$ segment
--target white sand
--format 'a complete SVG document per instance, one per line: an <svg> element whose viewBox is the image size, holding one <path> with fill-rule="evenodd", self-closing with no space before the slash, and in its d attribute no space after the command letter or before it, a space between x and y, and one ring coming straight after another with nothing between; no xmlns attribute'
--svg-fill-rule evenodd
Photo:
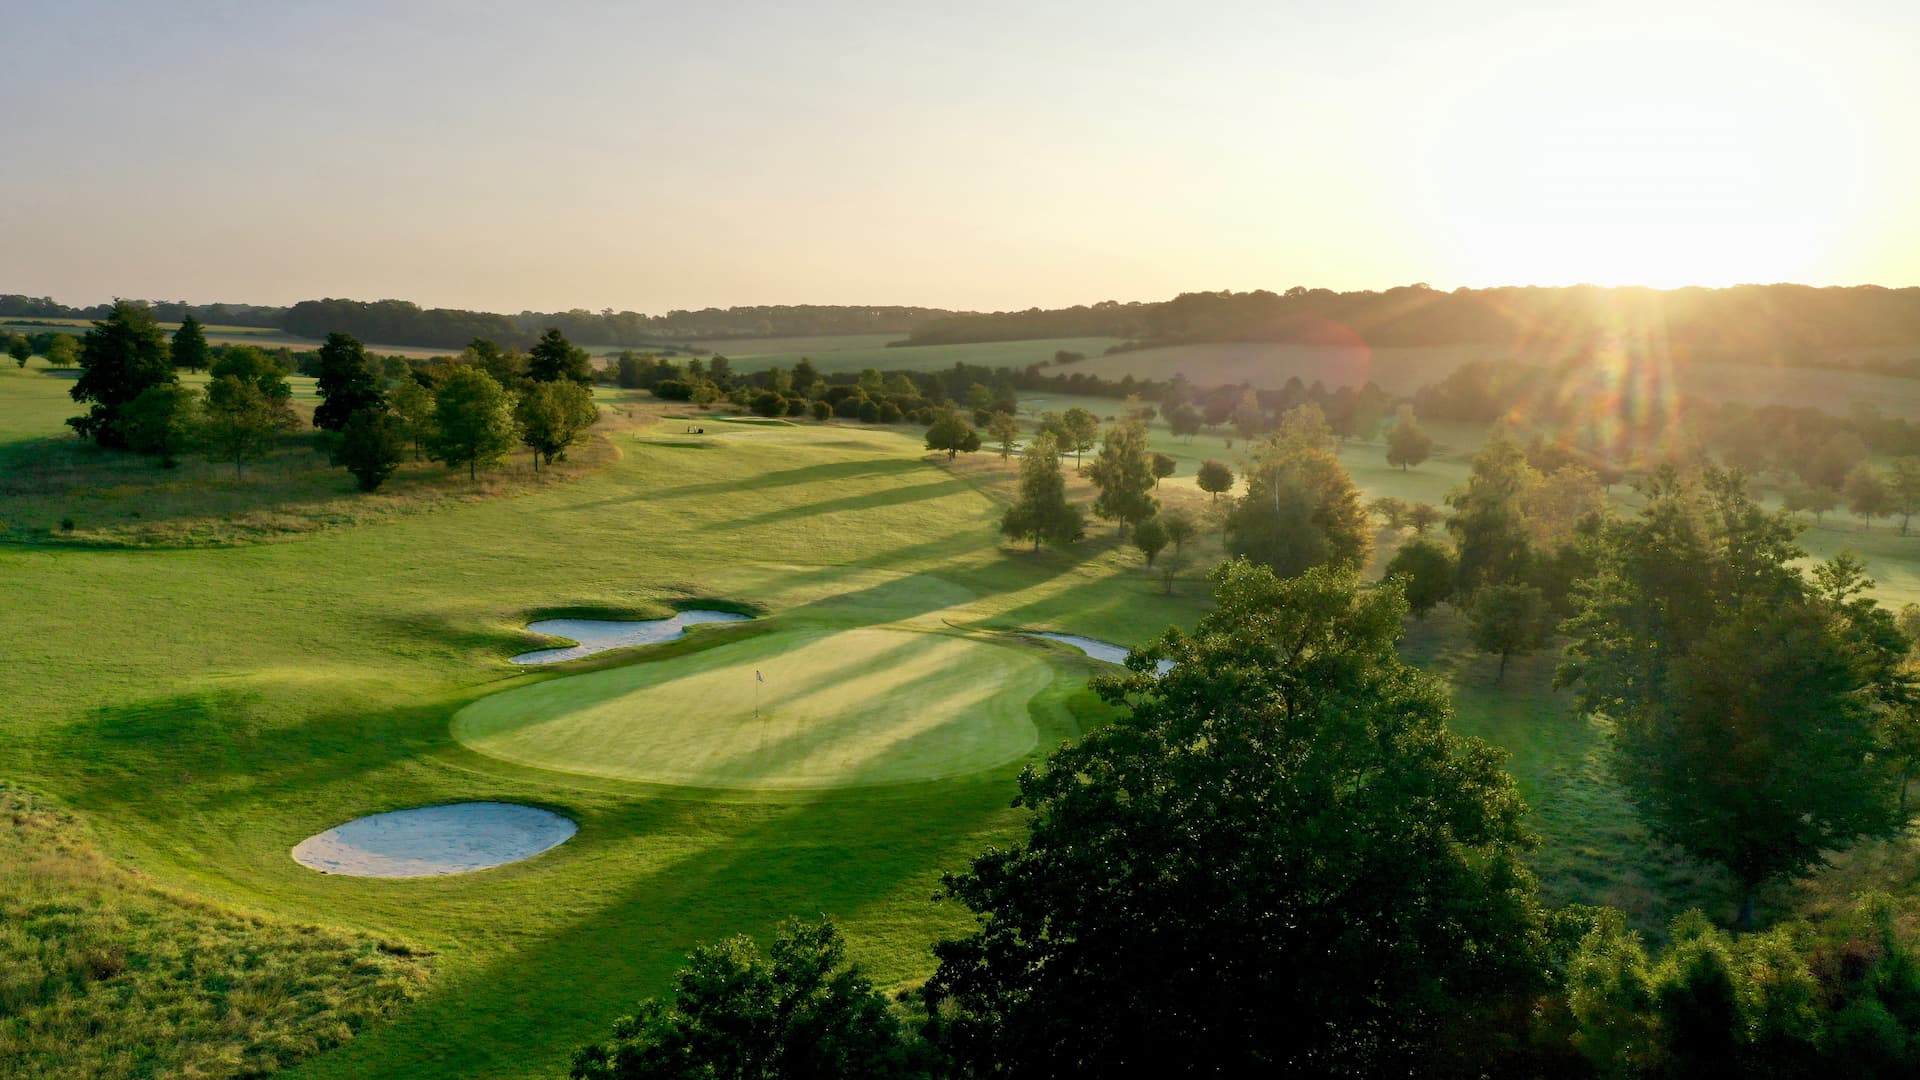
<svg viewBox="0 0 1920 1080"><path fill-rule="evenodd" d="M1081 636L1048 632L1030 632L1025 635L1055 641L1075 647L1094 659L1118 665L1123 664L1130 650L1126 647ZM1156 675L1164 676L1174 665L1174 660L1162 659L1156 663Z"/></svg>
<svg viewBox="0 0 1920 1080"><path fill-rule="evenodd" d="M540 808L497 802L471 802L394 811L359 818L305 839L291 850L294 861L320 872L367 877L421 877L463 873L519 861L558 846L576 833L577 825L567 818Z"/></svg>
<svg viewBox="0 0 1920 1080"><path fill-rule="evenodd" d="M528 629L536 633L578 641L576 646L532 651L511 657L510 662L518 664L548 664L569 661L612 649L671 641L683 636L687 626L704 623L746 621L751 617L735 613L707 610L687 610L666 619L639 621L622 621L571 619L542 620L529 624Z"/></svg>

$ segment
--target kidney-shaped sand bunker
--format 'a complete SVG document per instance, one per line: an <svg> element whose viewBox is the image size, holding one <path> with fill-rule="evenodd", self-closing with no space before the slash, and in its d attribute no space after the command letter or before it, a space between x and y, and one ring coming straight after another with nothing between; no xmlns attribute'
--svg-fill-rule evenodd
<svg viewBox="0 0 1920 1080"><path fill-rule="evenodd" d="M496 802L469 802L407 809L365 816L309 837L291 850L295 862L324 873L369 877L421 877L464 873L519 861L556 847L577 832L577 825L566 817L536 807Z"/></svg>

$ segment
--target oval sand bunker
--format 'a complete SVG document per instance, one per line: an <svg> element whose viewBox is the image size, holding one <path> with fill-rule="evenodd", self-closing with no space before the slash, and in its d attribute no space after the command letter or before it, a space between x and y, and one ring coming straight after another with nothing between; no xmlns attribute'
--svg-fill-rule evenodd
<svg viewBox="0 0 1920 1080"><path fill-rule="evenodd" d="M1076 635L1048 632L1028 632L1027 636L1055 641L1077 648L1091 658L1118 665L1124 664L1130 650L1124 646ZM1162 659L1156 662L1156 675L1163 676L1174 667L1174 660Z"/></svg>
<svg viewBox="0 0 1920 1080"><path fill-rule="evenodd" d="M526 628L535 633L574 640L578 645L532 651L510 657L509 662L519 664L552 664L578 659L612 649L670 641L684 636L686 626L706 623L747 621L750 616L729 612L697 609L682 611L667 619L633 621L621 620L559 619L535 621Z"/></svg>
<svg viewBox="0 0 1920 1080"><path fill-rule="evenodd" d="M310 837L291 849L293 860L320 872L365 877L421 877L464 873L519 861L556 847L574 835L578 826L566 817L538 808L501 802L470 802L393 811L362 817Z"/></svg>

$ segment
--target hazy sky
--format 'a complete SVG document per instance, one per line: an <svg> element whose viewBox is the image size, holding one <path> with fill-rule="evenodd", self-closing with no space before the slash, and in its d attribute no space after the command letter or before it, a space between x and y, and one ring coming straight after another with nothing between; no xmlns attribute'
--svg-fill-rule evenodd
<svg viewBox="0 0 1920 1080"><path fill-rule="evenodd" d="M644 311L754 303L904 303L984 309L1162 297L1193 289L1540 283L1920 282L1920 4L1911 0L1703 3L1426 2L777 4L99 3L0 4L0 289L90 304L114 295L276 303L327 295L499 310L609 307Z"/></svg>

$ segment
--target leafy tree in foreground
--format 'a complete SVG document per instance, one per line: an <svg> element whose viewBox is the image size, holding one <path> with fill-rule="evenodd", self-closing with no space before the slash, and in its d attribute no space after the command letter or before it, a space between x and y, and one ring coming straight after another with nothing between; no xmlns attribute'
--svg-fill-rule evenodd
<svg viewBox="0 0 1920 1080"><path fill-rule="evenodd" d="M199 434L200 402L198 393L176 383L162 383L150 387L123 409L122 420L128 448L140 453L158 454L162 468L173 468L177 463L177 455L189 449Z"/></svg>
<svg viewBox="0 0 1920 1080"><path fill-rule="evenodd" d="M1235 477L1230 466L1223 462L1210 459L1200 465L1197 476L1197 484L1202 490L1210 493L1216 503L1220 494L1231 491L1235 482Z"/></svg>
<svg viewBox="0 0 1920 1080"><path fill-rule="evenodd" d="M361 492L376 491L394 472L408 449L409 441L405 422L387 410L366 409L354 414L341 432L336 457L355 478Z"/></svg>
<svg viewBox="0 0 1920 1080"><path fill-rule="evenodd" d="M315 409L313 423L315 427L332 432L340 431L356 411L384 406L379 379L361 343L350 334L330 333L319 349L319 367L316 382L321 402Z"/></svg>
<svg viewBox="0 0 1920 1080"><path fill-rule="evenodd" d="M124 300L116 301L105 319L95 322L80 343L80 375L68 392L74 401L92 404L87 414L66 421L78 434L104 447L125 448L127 439L119 421L122 408L153 386L178 381L167 355L165 340L146 305Z"/></svg>
<svg viewBox="0 0 1920 1080"><path fill-rule="evenodd" d="M941 412L926 432L925 445L928 450L944 450L951 462L958 452L974 452L980 448L979 434L966 418L953 411Z"/></svg>
<svg viewBox="0 0 1920 1080"><path fill-rule="evenodd" d="M1158 511L1158 500L1151 494L1157 482L1150 453L1147 448L1145 425L1136 418L1113 425L1106 433L1100 451L1090 470L1090 479L1099 492L1093 507L1096 516L1118 522L1120 538L1125 539L1128 526L1151 518Z"/></svg>
<svg viewBox="0 0 1920 1080"><path fill-rule="evenodd" d="M450 373L435 395L434 426L426 441L428 456L453 468L467 466L470 480L476 479L478 467L491 467L502 461L518 441L512 397L486 372L465 366Z"/></svg>
<svg viewBox="0 0 1920 1080"><path fill-rule="evenodd" d="M575 1080L831 1080L856 1077L883 1080L928 1076L924 1055L878 989L846 959L844 943L830 920L784 923L766 957L747 937L696 947L677 976L671 1000L644 1000L635 1014L616 1021L610 1042L586 1046L575 1054L570 1075Z"/></svg>
<svg viewBox="0 0 1920 1080"><path fill-rule="evenodd" d="M271 447L274 437L284 426L284 413L280 405L261 391L257 383L226 374L207 385L202 434L203 448L211 460L234 462L236 480L243 479L244 462L261 457Z"/></svg>
<svg viewBox="0 0 1920 1080"><path fill-rule="evenodd" d="M1540 589L1528 584L1511 582L1484 586L1472 596L1467 611L1470 635L1477 649L1500 657L1496 683L1503 682L1505 669L1512 655L1529 653L1539 646L1545 637L1548 610Z"/></svg>
<svg viewBox="0 0 1920 1080"><path fill-rule="evenodd" d="M1436 679L1402 662L1394 648L1405 604L1394 586L1366 590L1354 573L1321 568L1289 581L1241 560L1213 572L1216 606L1191 637L1174 630L1128 659L1129 676L1099 681L1100 694L1128 714L1022 774L1017 802L1032 814L1024 841L980 855L969 871L946 878L946 892L976 913L975 932L935 946L940 965L927 986L931 1034L970 1076L1155 1075L1175 1061L1185 1073L1221 1075L1377 1075L1413 1072L1424 1048L1537 985L1543 920L1524 860L1523 806L1492 748L1449 732L1447 691ZM1164 678L1151 677L1156 657L1177 661Z"/></svg>
<svg viewBox="0 0 1920 1080"><path fill-rule="evenodd" d="M212 354L203 332L201 323L189 311L183 318L172 338L169 353L172 366L196 372L208 369L212 363Z"/></svg>
<svg viewBox="0 0 1920 1080"><path fill-rule="evenodd" d="M1417 422L1410 408L1402 406L1395 424L1388 432L1386 438L1386 460L1390 466L1398 466L1403 470L1420 465L1431 455L1434 441Z"/></svg>
<svg viewBox="0 0 1920 1080"><path fill-rule="evenodd" d="M520 427L522 443L533 451L536 472L543 461L550 465L557 456L564 458L566 449L575 443L587 429L598 421L598 411L593 401L590 388L573 380L549 381L536 380L520 398L515 408L515 417Z"/></svg>
<svg viewBox="0 0 1920 1080"><path fill-rule="evenodd" d="M1422 618L1436 605L1449 599L1452 594L1455 566L1451 555L1439 542L1417 537L1403 545L1385 567L1385 578L1399 577L1411 612L1418 618Z"/></svg>
<svg viewBox="0 0 1920 1080"><path fill-rule="evenodd" d="M549 328L527 354L526 365L526 376L534 382L549 382L568 380L584 386L590 386L594 377L591 357L587 350L574 345L556 328ZM713 372L715 380L725 385L725 373L721 366L723 358L716 358Z"/></svg>
<svg viewBox="0 0 1920 1080"><path fill-rule="evenodd" d="M1842 557L1820 568L1811 581L1791 564L1802 557L1789 515L1769 513L1751 499L1740 476L1709 468L1695 481L1665 468L1640 486L1646 502L1638 519L1609 524L1599 544L1597 573L1584 588L1580 612L1564 627L1573 638L1556 682L1577 685L1581 709L1612 721L1612 767L1654 835L1728 869L1743 887L1742 922L1752 924L1754 891L1771 878L1803 871L1862 837L1886 834L1898 824L1892 762L1875 755L1876 713L1911 698L1911 687L1898 668L1908 644L1891 615L1866 599L1858 565Z"/></svg>
<svg viewBox="0 0 1920 1080"><path fill-rule="evenodd" d="M1032 539L1036 552L1042 543L1065 544L1079 540L1084 534L1084 521L1080 510L1068 502L1057 449L1050 434L1043 434L1031 440L1023 457L1017 499L1002 517L1001 532L1015 541Z"/></svg>

